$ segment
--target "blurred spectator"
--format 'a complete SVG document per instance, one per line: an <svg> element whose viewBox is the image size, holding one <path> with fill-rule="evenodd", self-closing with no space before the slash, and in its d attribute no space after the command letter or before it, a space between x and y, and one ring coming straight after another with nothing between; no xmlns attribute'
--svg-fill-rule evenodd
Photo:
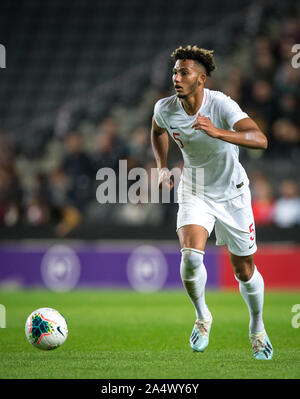
<svg viewBox="0 0 300 399"><path fill-rule="evenodd" d="M282 61L289 61L293 55L291 51L292 46L296 43L300 43L300 32L299 19L295 16L289 16L283 20L282 27L281 25L281 30L278 41L278 49L279 55Z"/></svg>
<svg viewBox="0 0 300 399"><path fill-rule="evenodd" d="M0 167L0 222L10 226L16 224L19 220L21 212L22 193L18 178L14 170L2 167Z"/></svg>
<svg viewBox="0 0 300 399"><path fill-rule="evenodd" d="M59 168L52 172L49 178L49 185L50 197L49 201L51 206L51 210L52 218L56 223L55 230L58 236L63 237L67 235L71 230L79 225L82 219L81 214L77 208L73 206L69 198L70 185L70 181L67 175L63 169Z"/></svg>
<svg viewBox="0 0 300 399"><path fill-rule="evenodd" d="M83 149L83 142L79 133L75 132L70 132L65 139L65 144L66 154L62 163L62 168L65 172L70 183L70 188L68 192L68 196L73 206L77 208L81 212L84 210L85 206L92 196L92 179L94 180L94 175L90 159Z"/></svg>
<svg viewBox="0 0 300 399"><path fill-rule="evenodd" d="M49 209L45 203L41 202L39 198L37 197L33 197L30 201L26 208L26 218L29 224L34 225L39 225L45 223L49 220Z"/></svg>
<svg viewBox="0 0 300 399"><path fill-rule="evenodd" d="M300 120L299 107L300 106L299 102L299 98L294 94L292 92L286 91L280 96L279 95L278 104L278 118L284 118L289 120L294 123L299 124Z"/></svg>
<svg viewBox="0 0 300 399"><path fill-rule="evenodd" d="M16 224L19 220L21 216L22 196L22 188L15 170L15 154L14 149L7 138L1 130L0 132L0 223L3 223L9 226Z"/></svg>
<svg viewBox="0 0 300 399"><path fill-rule="evenodd" d="M132 165L141 166L145 164L149 159L153 159L153 155L150 140L150 132L149 128L142 126L135 128L132 134L129 145L129 154L131 159Z"/></svg>
<svg viewBox="0 0 300 399"><path fill-rule="evenodd" d="M283 64L277 69L276 74L274 80L274 85L279 92L283 92L288 91L294 93L295 95L299 94L300 82L300 74L299 69L294 68L291 64L291 61L287 62L288 63ZM292 54L291 49L290 47L290 52L293 56L293 52Z"/></svg>
<svg viewBox="0 0 300 399"><path fill-rule="evenodd" d="M222 82L222 86L221 88L224 93L240 104L242 100L242 94L244 83L245 76L241 68L236 66L231 66L228 70L226 75L226 79Z"/></svg>
<svg viewBox="0 0 300 399"><path fill-rule="evenodd" d="M280 227L284 228L291 227L297 224L300 224L300 198L298 192L298 188L296 184L293 180L284 180L280 186L280 198L276 201L274 211L274 220L276 224Z"/></svg>
<svg viewBox="0 0 300 399"><path fill-rule="evenodd" d="M40 173L35 176L32 189L28 194L28 197L26 201L26 208L25 215L27 220L29 224L35 225L39 225L48 222L50 217L49 198L49 193L48 189L46 176Z"/></svg>
<svg viewBox="0 0 300 399"><path fill-rule="evenodd" d="M0 168L14 168L15 158L15 152L13 147L9 141L7 136L0 130Z"/></svg>
<svg viewBox="0 0 300 399"><path fill-rule="evenodd" d="M228 96L238 103L242 102L241 101L241 91L240 87L237 83L228 81L230 82L226 82L223 87L223 92Z"/></svg>
<svg viewBox="0 0 300 399"><path fill-rule="evenodd" d="M300 132L298 127L294 123L287 119L282 119L276 120L272 127L273 141L271 144L271 151L270 155L274 157L288 157L292 159L299 159L300 147Z"/></svg>
<svg viewBox="0 0 300 399"><path fill-rule="evenodd" d="M55 229L56 234L60 237L64 237L68 234L82 222L82 215L79 211L78 209L71 205L67 205L69 206L65 206L62 210L62 219L57 225Z"/></svg>
<svg viewBox="0 0 300 399"><path fill-rule="evenodd" d="M151 202L152 197L151 194L151 190L159 191L157 187L157 178L158 180L156 165L154 161L150 161L145 166L147 174L145 179L140 178L137 183L132 184L129 190L129 199L128 203L117 206L112 218L116 224L122 224L126 225L139 226L144 224L149 225L160 225L163 221L163 211L160 203ZM131 202L136 196L137 203ZM141 199L141 201L137 200Z"/></svg>
<svg viewBox="0 0 300 399"><path fill-rule="evenodd" d="M276 104L274 99L274 95L272 85L268 81L264 80L255 80L252 85L251 97L250 100L251 106L255 111L258 116L265 121L266 128L269 129L272 123L276 116Z"/></svg>
<svg viewBox="0 0 300 399"><path fill-rule="evenodd" d="M128 153L127 147L119 135L119 127L117 122L112 118L106 118L100 126L98 134L96 138L96 148L92 156L93 167L93 171L94 177L100 168L107 167L114 169L116 171L118 170L119 160L123 159L127 159Z"/></svg>
<svg viewBox="0 0 300 399"><path fill-rule="evenodd" d="M274 55L274 51L272 41L267 37L257 37L254 44L253 69L254 67L253 74L253 78L260 80L264 80L271 81L273 77L276 70L276 64Z"/></svg>
<svg viewBox="0 0 300 399"><path fill-rule="evenodd" d="M274 197L272 187L271 185L262 172L256 171L252 176L251 180L252 188L252 206L255 222L257 226L262 225L269 225L273 223L274 209Z"/></svg>
<svg viewBox="0 0 300 399"><path fill-rule="evenodd" d="M300 133L298 127L291 122L287 119L279 119L273 124L274 137L278 142L295 144L299 143L300 139Z"/></svg>
<svg viewBox="0 0 300 399"><path fill-rule="evenodd" d="M52 208L56 210L59 210L66 206L69 202L68 197L68 193L70 189L70 182L66 173L62 168L58 168L53 171L52 172L49 177L48 183L49 187L49 194L50 196L49 201Z"/></svg>
<svg viewBox="0 0 300 399"><path fill-rule="evenodd" d="M274 83L277 88L282 92L286 92L287 90L295 95L298 95L300 87L300 73L299 69L293 68L291 60L294 55L295 54L291 51L294 44L300 43L300 30L299 19L295 16L291 16L284 19L282 25L280 33L278 36L278 40L277 42L279 62L278 61L276 74L274 78Z"/></svg>

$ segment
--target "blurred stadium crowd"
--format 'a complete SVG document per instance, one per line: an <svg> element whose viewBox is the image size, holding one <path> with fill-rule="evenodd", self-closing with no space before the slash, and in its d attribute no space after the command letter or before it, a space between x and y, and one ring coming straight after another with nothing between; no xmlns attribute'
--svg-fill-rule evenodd
<svg viewBox="0 0 300 399"><path fill-rule="evenodd" d="M177 210L176 204L112 204L100 205L96 200L96 189L99 184L96 180L96 172L103 167L109 167L118 172L119 159L128 160L128 170L134 167L144 167L147 171L156 167L150 143L150 131L153 106L159 98L173 94L170 75L164 87L145 85L139 96L139 111L142 117L136 118L137 107L118 106L97 122L86 119L68 131L64 137L50 136L41 155L33 159L10 140L6 131L0 131L0 225L13 226L23 223L38 226L50 223L55 225L56 236L65 237L84 220L104 224L129 225L164 225L174 218ZM299 192L300 174L299 162L300 154L300 68L293 68L291 61L294 55L291 50L293 45L300 42L299 15L289 15L282 19L266 18L257 36L246 43L237 44L233 52L224 57L216 55L217 71L207 82L207 87L214 90L221 90L235 100L258 124L268 137L270 147L265 151L240 149L240 157L250 177L252 194L253 209L257 226L276 225L283 228L300 224L300 196ZM170 142L170 168L183 165L177 146Z"/></svg>

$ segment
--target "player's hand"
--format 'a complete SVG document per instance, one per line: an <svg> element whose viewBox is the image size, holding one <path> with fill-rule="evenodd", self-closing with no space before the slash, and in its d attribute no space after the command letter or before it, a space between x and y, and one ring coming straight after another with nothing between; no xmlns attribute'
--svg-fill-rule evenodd
<svg viewBox="0 0 300 399"><path fill-rule="evenodd" d="M219 137L219 131L214 125L211 121L209 117L205 117L203 116L199 113L193 125L191 126L196 130L202 130L207 134L212 137L217 138Z"/></svg>
<svg viewBox="0 0 300 399"><path fill-rule="evenodd" d="M171 173L168 168L163 168L159 170L158 175L158 185L160 189L169 190L169 191L173 188L174 184L173 180L171 178Z"/></svg>

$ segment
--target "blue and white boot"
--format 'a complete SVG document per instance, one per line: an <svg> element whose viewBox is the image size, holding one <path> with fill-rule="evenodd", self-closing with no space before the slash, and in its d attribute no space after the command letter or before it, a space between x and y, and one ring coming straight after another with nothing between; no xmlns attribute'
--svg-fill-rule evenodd
<svg viewBox="0 0 300 399"><path fill-rule="evenodd" d="M209 335L213 319L212 316L209 320L205 320L197 319L194 326L190 339L190 345L193 350L198 352L202 352L205 350L209 343Z"/></svg>
<svg viewBox="0 0 300 399"><path fill-rule="evenodd" d="M263 360L271 360L273 355L273 348L266 332L264 330L263 332L255 333L250 334L250 339L252 346L254 354L254 358L256 359Z"/></svg>

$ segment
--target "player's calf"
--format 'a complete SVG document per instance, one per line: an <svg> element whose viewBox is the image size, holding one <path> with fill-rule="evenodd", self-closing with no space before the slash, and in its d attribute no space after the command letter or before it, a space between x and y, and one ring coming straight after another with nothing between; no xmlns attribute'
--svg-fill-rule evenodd
<svg viewBox="0 0 300 399"><path fill-rule="evenodd" d="M180 267L180 272L183 284L195 308L197 319L210 319L210 313L205 302L205 287L207 279L207 274L206 269L203 262L203 258L204 252L196 249L190 248L181 248L182 255Z"/></svg>

